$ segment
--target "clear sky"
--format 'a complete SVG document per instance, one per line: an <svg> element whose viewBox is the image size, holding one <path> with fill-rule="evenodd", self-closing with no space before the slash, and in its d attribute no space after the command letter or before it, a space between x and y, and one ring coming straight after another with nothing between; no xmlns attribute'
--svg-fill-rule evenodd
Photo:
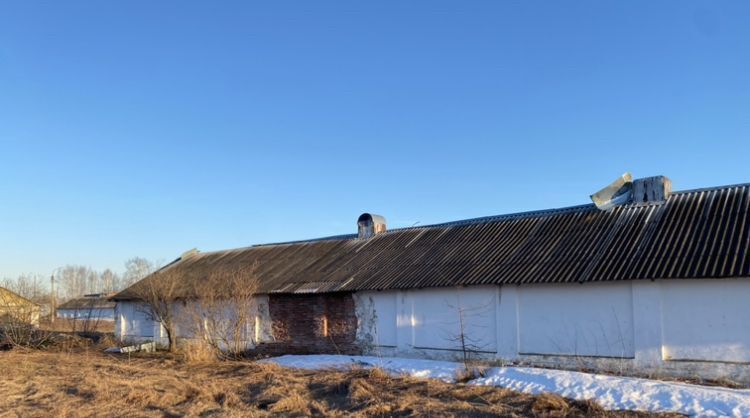
<svg viewBox="0 0 750 418"><path fill-rule="evenodd" d="M589 195L627 170L638 176L665 174L672 178L676 190L750 181L750 1L405 1L337 2L39 1L19 0L0 3L0 277L30 272L48 275L56 266L71 263L122 270L125 259L137 256L168 261L194 246L204 251L354 232L356 219L364 210L382 214L393 227L587 203Z"/></svg>

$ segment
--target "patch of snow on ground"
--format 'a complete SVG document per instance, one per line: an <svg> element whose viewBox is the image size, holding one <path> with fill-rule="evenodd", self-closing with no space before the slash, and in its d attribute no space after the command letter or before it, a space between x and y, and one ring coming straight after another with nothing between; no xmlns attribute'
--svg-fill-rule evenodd
<svg viewBox="0 0 750 418"><path fill-rule="evenodd" d="M496 386L531 394L550 392L569 398L579 400L594 400L605 409L616 410L636 410L652 412L674 412L692 416L724 416L745 417L750 416L750 391L716 387L710 387L673 382L635 378L610 376L569 371L518 367L491 368L485 377L472 380L469 384Z"/></svg>
<svg viewBox="0 0 750 418"><path fill-rule="evenodd" d="M459 363L429 360L365 356L323 355L286 355L279 357L267 359L260 361L274 363L286 367L310 370L333 369L345 369L353 366L364 367L378 367L393 375L400 376L407 376L439 379L449 383L455 381L457 368L462 367Z"/></svg>
<svg viewBox="0 0 750 418"><path fill-rule="evenodd" d="M502 387L530 394L554 393L567 398L579 400L594 400L605 409L616 410L636 410L650 412L675 412L691 416L712 417L724 416L741 417L750 417L750 390L741 390L718 387L710 387L673 382L635 378L610 376L569 371L519 367L500 367L487 369L484 377L472 380L468 384ZM457 371L463 368L462 364L455 362L415 359L363 356L325 355L287 355L262 361L287 367L312 370L331 369L345 369L353 366L368 367L379 367L393 375L406 375L416 377L439 379L448 382L455 382Z"/></svg>

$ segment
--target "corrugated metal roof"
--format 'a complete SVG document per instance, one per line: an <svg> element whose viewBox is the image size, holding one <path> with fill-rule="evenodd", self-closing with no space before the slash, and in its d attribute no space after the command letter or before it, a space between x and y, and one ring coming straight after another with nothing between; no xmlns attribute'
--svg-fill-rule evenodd
<svg viewBox="0 0 750 418"><path fill-rule="evenodd" d="M186 282L205 279L213 269L230 269L256 264L262 293L321 292L415 288L486 284L558 283L653 279L748 277L750 273L750 224L748 210L750 206L750 184L675 192L663 205L621 205L609 211L599 211L591 204L559 209L487 217L440 224L391 230L366 240L357 240L355 234L316 240L255 246L241 249L198 254L168 266L183 275ZM115 298L127 298L127 290Z"/></svg>
<svg viewBox="0 0 750 418"><path fill-rule="evenodd" d="M103 309L114 309L115 305L114 302L109 301L106 295L99 297L83 297L70 300L57 307L58 310Z"/></svg>

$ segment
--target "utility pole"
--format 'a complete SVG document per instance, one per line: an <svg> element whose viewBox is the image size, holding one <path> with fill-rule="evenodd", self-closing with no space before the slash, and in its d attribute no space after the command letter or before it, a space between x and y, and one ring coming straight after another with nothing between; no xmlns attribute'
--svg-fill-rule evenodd
<svg viewBox="0 0 750 418"><path fill-rule="evenodd" d="M56 302L56 299L55 278L54 273L51 276L51 310L50 323L53 325L56 317L57 300Z"/></svg>

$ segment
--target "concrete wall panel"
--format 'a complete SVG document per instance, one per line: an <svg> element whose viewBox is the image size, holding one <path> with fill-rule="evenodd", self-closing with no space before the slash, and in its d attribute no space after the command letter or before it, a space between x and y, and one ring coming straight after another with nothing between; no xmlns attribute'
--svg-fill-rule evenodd
<svg viewBox="0 0 750 418"><path fill-rule="evenodd" d="M737 362L750 362L750 280L712 280L675 280L662 282L663 338L663 355L665 360L691 360Z"/></svg>
<svg viewBox="0 0 750 418"><path fill-rule="evenodd" d="M524 354L546 354L580 356L617 357L632 358L634 354L633 308L631 283L604 283L596 284L535 285L519 288L519 319L520 352Z"/></svg>

